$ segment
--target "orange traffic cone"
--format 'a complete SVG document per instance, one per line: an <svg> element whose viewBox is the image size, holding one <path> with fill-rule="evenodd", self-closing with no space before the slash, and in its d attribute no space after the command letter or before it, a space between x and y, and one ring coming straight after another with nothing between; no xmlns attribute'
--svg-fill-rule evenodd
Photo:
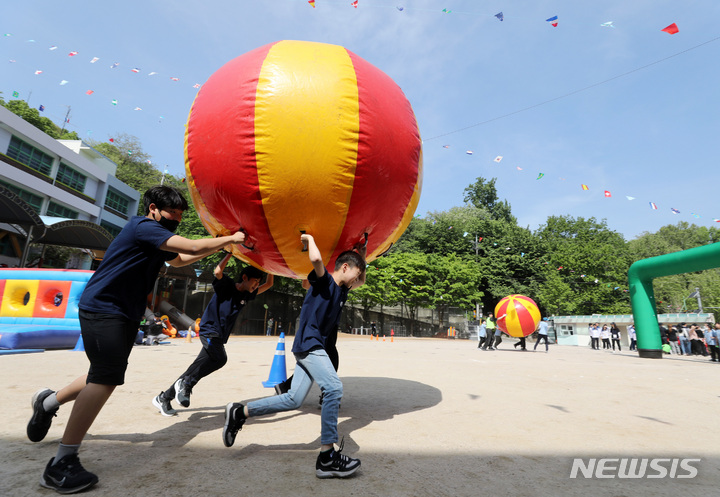
<svg viewBox="0 0 720 497"><path fill-rule="evenodd" d="M276 349L268 380L263 382L262 383L264 387L271 388L278 384L282 383L287 380L285 353L285 336L284 332L281 332Z"/></svg>

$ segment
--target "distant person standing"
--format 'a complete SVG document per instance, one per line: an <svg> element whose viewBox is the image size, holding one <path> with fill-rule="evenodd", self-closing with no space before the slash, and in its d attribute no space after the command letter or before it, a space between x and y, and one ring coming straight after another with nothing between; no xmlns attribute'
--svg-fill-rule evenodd
<svg viewBox="0 0 720 497"><path fill-rule="evenodd" d="M266 331L266 336L271 336L272 334L272 332L274 321L272 317L271 317L268 319Z"/></svg>
<svg viewBox="0 0 720 497"><path fill-rule="evenodd" d="M599 343L600 331L598 323L589 325L589 332L591 339L592 350L599 350Z"/></svg>
<svg viewBox="0 0 720 497"><path fill-rule="evenodd" d="M692 355L691 345L689 339L689 330L686 323L682 323L678 325L678 334L680 341L681 348L684 355Z"/></svg>
<svg viewBox="0 0 720 497"><path fill-rule="evenodd" d="M636 337L636 331L634 325L635 324L629 324L627 328L630 344L629 348L631 351L635 351L637 349L636 344L637 344Z"/></svg>
<svg viewBox="0 0 720 497"><path fill-rule="evenodd" d="M667 338L669 343L671 347L671 353L677 355L681 355L680 345L678 339L678 332L676 327L668 324L668 328Z"/></svg>
<svg viewBox="0 0 720 497"><path fill-rule="evenodd" d="M708 327L704 332L705 343L710 352L712 362L717 362L719 357L718 352L718 343L716 330L711 329Z"/></svg>
<svg viewBox="0 0 720 497"><path fill-rule="evenodd" d="M602 327L600 334L602 339L603 347L603 349L608 349L608 351L611 347L610 340L610 332L608 327L606 323Z"/></svg>
<svg viewBox="0 0 720 497"><path fill-rule="evenodd" d="M618 348L619 353L621 351L620 334L620 330L615 322L611 323L610 331L612 342L612 347L613 353L615 350L616 343Z"/></svg>
<svg viewBox="0 0 720 497"><path fill-rule="evenodd" d="M539 343L540 343L543 339L545 343L546 353L549 352L548 329L548 322L547 317L544 317L538 325L537 331L538 335L536 343L533 350L536 350Z"/></svg>

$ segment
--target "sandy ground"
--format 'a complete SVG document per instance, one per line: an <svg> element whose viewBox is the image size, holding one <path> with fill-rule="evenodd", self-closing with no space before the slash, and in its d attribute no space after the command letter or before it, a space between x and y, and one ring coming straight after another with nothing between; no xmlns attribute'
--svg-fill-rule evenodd
<svg viewBox="0 0 720 497"><path fill-rule="evenodd" d="M199 341L174 340L170 345L134 348L125 385L117 389L99 416L80 450L83 466L99 475L100 483L87 494L107 496L363 496L711 496L720 493L719 364L702 359L641 359L629 352L616 354L573 347L551 347L550 353L514 351L506 338L498 352L482 352L471 341L405 338L385 341L346 335L339 337L340 372L345 388L339 427L346 453L362 459L362 470L346 480L318 480L313 473L319 441L318 390L314 387L301 410L250 420L239 434L234 447L224 448L221 438L224 404L271 395L260 383L268 378L278 339L270 337L233 337L228 345L229 364L195 386L191 406L175 417L162 417L151 404L151 398L171 383L198 354ZM71 407L62 406L45 441L31 444L25 437L31 396L39 387L59 388L87 370L87 360L83 352L51 351L40 353L0 356L0 374L3 378L0 436L0 496L56 495L38 484L44 466L54 454ZM696 478L569 478L574 458L695 458ZM292 355L287 356L288 375L294 367Z"/></svg>

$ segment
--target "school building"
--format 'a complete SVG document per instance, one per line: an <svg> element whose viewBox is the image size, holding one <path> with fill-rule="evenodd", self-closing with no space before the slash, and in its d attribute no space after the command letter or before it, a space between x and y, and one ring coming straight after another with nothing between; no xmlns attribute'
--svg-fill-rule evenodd
<svg viewBox="0 0 720 497"><path fill-rule="evenodd" d="M72 263L76 269L90 269L94 250L97 256L106 249L113 238L137 211L141 194L115 177L117 165L81 140L56 140L0 105L0 266L13 267L27 265L31 243L35 247L43 244L67 246L87 249L88 253Z"/></svg>
<svg viewBox="0 0 720 497"><path fill-rule="evenodd" d="M633 323L633 314L619 315L592 314L594 315L568 316L553 316L548 319L552 322L551 332L553 330L558 345L590 346L589 325L599 323L601 327L605 324L609 326L614 322L621 331L621 344L630 346L627 330L627 326ZM658 322L662 324L677 324L681 323L696 324L710 323L714 324L715 320L713 313L674 313L672 314L657 314Z"/></svg>

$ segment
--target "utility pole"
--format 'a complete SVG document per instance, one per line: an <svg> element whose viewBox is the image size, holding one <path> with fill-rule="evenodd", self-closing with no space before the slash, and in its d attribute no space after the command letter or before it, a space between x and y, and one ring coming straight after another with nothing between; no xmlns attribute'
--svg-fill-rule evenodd
<svg viewBox="0 0 720 497"><path fill-rule="evenodd" d="M65 131L65 126L68 122L69 124L69 116L71 111L71 107L69 106L67 106L68 109L65 117L61 131L61 133L64 133Z"/></svg>

